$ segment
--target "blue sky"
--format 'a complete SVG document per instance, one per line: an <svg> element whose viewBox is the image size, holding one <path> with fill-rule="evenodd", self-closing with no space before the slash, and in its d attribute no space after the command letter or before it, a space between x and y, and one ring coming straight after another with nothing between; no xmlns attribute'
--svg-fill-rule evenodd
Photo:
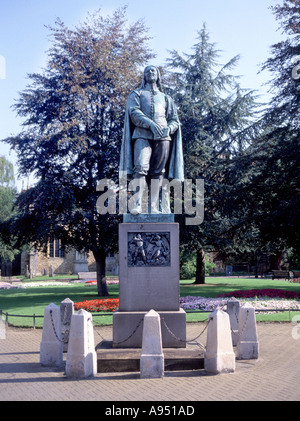
<svg viewBox="0 0 300 421"><path fill-rule="evenodd" d="M149 1L131 0L1 0L0 7L0 139L21 131L20 121L11 107L18 96L18 92L23 91L28 83L27 74L40 71L46 62L49 45L49 31L44 25L53 26L57 16L68 26L73 26L84 20L88 12L101 8L104 15L111 14L118 8L127 5L127 16L130 23L143 19L151 37L150 45L157 56L153 64L162 65L169 56L168 50L176 50L189 53L196 40L197 34L205 22L211 39L221 51L220 62L224 64L235 55L240 54L241 60L233 73L241 76L240 83L243 88L254 89L262 96L262 100L267 99L267 87L262 85L270 79L268 72L257 74L261 65L270 55L270 46L282 39L275 17L269 7L278 3L282 4L282 0L153 0ZM15 156L4 143L0 143L0 154L6 156L14 165L17 173L17 164ZM16 185L20 188L22 181L18 180Z"/></svg>

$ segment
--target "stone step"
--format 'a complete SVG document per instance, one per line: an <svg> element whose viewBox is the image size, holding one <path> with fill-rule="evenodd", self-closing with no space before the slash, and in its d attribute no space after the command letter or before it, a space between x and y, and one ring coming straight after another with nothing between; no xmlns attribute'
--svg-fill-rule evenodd
<svg viewBox="0 0 300 421"><path fill-rule="evenodd" d="M112 348L112 341L103 341L96 346L97 360L97 373L122 372L140 372L140 364L141 348L130 348L124 349L118 348ZM176 371L197 370L204 369L204 354L200 349L176 348L163 348L165 367L165 371Z"/></svg>

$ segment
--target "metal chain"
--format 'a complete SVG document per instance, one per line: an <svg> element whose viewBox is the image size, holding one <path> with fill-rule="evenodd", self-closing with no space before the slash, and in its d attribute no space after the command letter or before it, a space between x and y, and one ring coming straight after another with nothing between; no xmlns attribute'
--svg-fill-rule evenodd
<svg viewBox="0 0 300 421"><path fill-rule="evenodd" d="M206 347L199 342L197 342L197 339L204 333L208 326L210 322L211 318L210 317L207 323L202 332L196 337L192 339L184 340L180 338L177 337L171 330L166 323L163 317L162 320L161 318L163 324L171 335L173 337L178 341L186 343L195 342L201 347L204 349Z"/></svg>
<svg viewBox="0 0 300 421"><path fill-rule="evenodd" d="M88 350L90 350L90 338L89 329L90 331L89 326L89 322L93 323L92 322L92 318L90 317L88 317L87 320L87 336L88 346ZM93 324L92 325L93 327ZM94 349L94 346L93 347Z"/></svg>
<svg viewBox="0 0 300 421"><path fill-rule="evenodd" d="M115 345L119 345L129 340L136 332L140 326L143 322L143 319L141 319L131 334L125 339L121 341L115 342L114 343ZM97 334L102 338L102 340L106 341L108 340L104 338L101 334L101 333L96 330Z"/></svg>
<svg viewBox="0 0 300 421"><path fill-rule="evenodd" d="M65 343L67 343L67 341L64 341L58 337L55 327L52 314L53 312L54 311L50 310L50 317L52 325L52 326L56 339L60 342L64 344Z"/></svg>
<svg viewBox="0 0 300 421"><path fill-rule="evenodd" d="M171 330L168 326L163 318L162 317L162 322L166 328L169 333L177 340L181 342L189 343L191 342L195 342L202 347L205 348L201 343L196 342L199 337L204 333L207 328L210 321L210 318L208 321L206 325L200 334L196 337L192 339L184 340L180 338L177 337ZM115 342L113 344L117 345L121 344L127 341L135 334L137 330L143 322L143 319L141 319L135 328L129 336L125 339L121 341ZM107 339L104 338L100 332L96 330L96 333L100 336L102 340L106 341Z"/></svg>
<svg viewBox="0 0 300 421"><path fill-rule="evenodd" d="M66 319L67 306L65 304L64 309L64 311L62 319L62 324L64 324Z"/></svg>
<svg viewBox="0 0 300 421"><path fill-rule="evenodd" d="M236 309L236 305L234 308L234 315L236 319L237 324L238 326L239 322L238 315ZM238 330L236 330L232 329L232 326L231 328L231 332L238 335Z"/></svg>
<svg viewBox="0 0 300 421"><path fill-rule="evenodd" d="M236 318L237 323L238 325L239 320L238 315L236 309L236 308L235 306L234 313L234 314Z"/></svg>
<svg viewBox="0 0 300 421"><path fill-rule="evenodd" d="M249 314L249 310L247 310L247 315L242 328L240 333L239 330L233 330L231 327L231 331L240 337L242 336L246 328L246 327L248 320Z"/></svg>

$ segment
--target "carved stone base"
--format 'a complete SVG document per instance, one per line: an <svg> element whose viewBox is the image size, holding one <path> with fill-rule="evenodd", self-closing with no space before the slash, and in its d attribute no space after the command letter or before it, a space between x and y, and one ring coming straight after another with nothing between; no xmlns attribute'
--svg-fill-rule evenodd
<svg viewBox="0 0 300 421"><path fill-rule="evenodd" d="M152 310L159 311L179 311L179 227L177 223L124 223L119 225L119 264L120 268L119 277L119 307L120 311L148 311Z"/></svg>
<svg viewBox="0 0 300 421"><path fill-rule="evenodd" d="M171 222L144 222L143 218L140 222L123 223L119 225L119 311L114 314L113 321L113 347L118 348L140 348L142 344L143 320L146 313L151 310L155 310L161 317L162 343L164 348L186 348L186 313L180 308L179 301L180 292L179 287L179 224Z"/></svg>
<svg viewBox="0 0 300 421"><path fill-rule="evenodd" d="M142 346L143 323L144 317L147 312L118 312L120 311L114 313L113 318L113 348L141 348ZM186 348L186 313L182 308L179 311L157 311L161 319L162 343L163 348Z"/></svg>

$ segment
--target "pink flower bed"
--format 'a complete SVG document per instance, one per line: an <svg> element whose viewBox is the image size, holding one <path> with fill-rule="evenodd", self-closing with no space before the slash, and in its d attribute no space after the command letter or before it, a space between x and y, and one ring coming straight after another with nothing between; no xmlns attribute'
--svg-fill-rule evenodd
<svg viewBox="0 0 300 421"><path fill-rule="evenodd" d="M186 310L200 310L210 312L220 309L226 310L226 305L229 297L234 297L239 299L240 303L249 302L255 309L259 310L270 309L279 311L285 309L296 310L296 311L300 310L300 294L296 292L277 289L254 289L245 291L240 290L231 292L226 294L221 294L215 298L209 298L198 296L188 296L180 298L180 307Z"/></svg>
<svg viewBox="0 0 300 421"><path fill-rule="evenodd" d="M280 289L252 289L250 290L238 290L227 293L217 295L219 296L217 297L228 297L243 298L266 297L272 298L295 299L299 299L300 297L300 292L282 290Z"/></svg>

